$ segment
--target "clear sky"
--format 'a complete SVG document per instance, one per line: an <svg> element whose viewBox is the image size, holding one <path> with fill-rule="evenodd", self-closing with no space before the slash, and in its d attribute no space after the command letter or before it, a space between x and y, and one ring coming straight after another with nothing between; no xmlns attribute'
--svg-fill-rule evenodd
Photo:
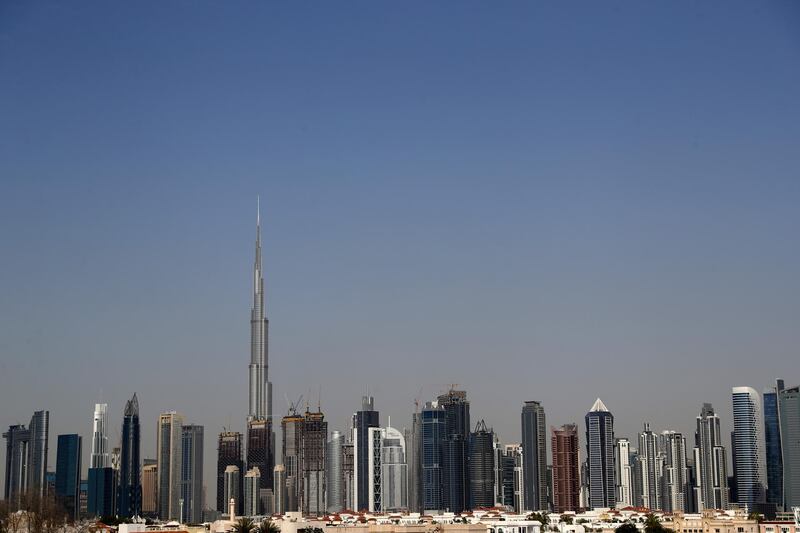
<svg viewBox="0 0 800 533"><path fill-rule="evenodd" d="M598 395L617 417L617 435L634 438L642 423L691 433L702 402L712 401L730 430L730 386L746 385L761 389L778 377L800 383L800 248L800 5L796 2L214 2L0 2L0 427L27 422L35 409L51 410L50 466L55 467L56 434L80 432L87 459L93 403L107 400L116 444L124 402L136 390L141 400L144 457L154 457L157 414L174 408L205 428L207 502L213 506L216 435L224 426L243 431L247 407L250 287L257 194L261 194L272 374L278 416L301 394L321 402L332 429L344 430L368 387L383 418L400 428L409 424L414 398L430 399L452 382L468 390L474 423L482 417L508 442L519 439L519 413L524 400L542 400L550 425L580 422Z"/></svg>

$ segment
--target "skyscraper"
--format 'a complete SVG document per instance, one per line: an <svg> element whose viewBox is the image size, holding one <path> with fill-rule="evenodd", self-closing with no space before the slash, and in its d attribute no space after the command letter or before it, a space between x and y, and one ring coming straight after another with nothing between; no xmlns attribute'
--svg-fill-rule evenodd
<svg viewBox="0 0 800 533"><path fill-rule="evenodd" d="M325 513L326 509L325 497L326 493L325 478L325 456L327 441L327 423L322 412L312 412L306 411L302 426L301 460L302 488L301 492L302 510L305 514L314 515L320 515Z"/></svg>
<svg viewBox="0 0 800 533"><path fill-rule="evenodd" d="M92 446L90 460L90 468L103 468L111 466L107 434L107 416L108 404L95 404L93 419L93 429Z"/></svg>
<svg viewBox="0 0 800 533"><path fill-rule="evenodd" d="M477 425L469 440L469 453L470 505L471 509L491 507L494 505L495 487L495 452L494 448L495 436L494 432L486 426L482 419Z"/></svg>
<svg viewBox="0 0 800 533"><path fill-rule="evenodd" d="M160 415L157 430L157 465L158 481L157 485L158 501L158 516L163 520L180 520L181 477L182 457L182 436L183 416L172 411Z"/></svg>
<svg viewBox="0 0 800 533"><path fill-rule="evenodd" d="M588 503L591 508L611 508L615 507L614 462L614 418L600 399L598 398L585 418L586 428L587 452Z"/></svg>
<svg viewBox="0 0 800 533"><path fill-rule="evenodd" d="M733 448L738 504L748 504L749 510L762 511L766 500L766 486L767 476L766 467L764 429L761 398L757 391L749 387L733 387L732 392L734 431Z"/></svg>
<svg viewBox="0 0 800 533"><path fill-rule="evenodd" d="M342 477L342 489L343 507L351 511L355 506L354 502L355 482L354 474L355 470L354 446L352 442L344 442L341 449L342 455L341 463Z"/></svg>
<svg viewBox="0 0 800 533"><path fill-rule="evenodd" d="M705 403L696 419L697 427L695 435L694 460L696 471L695 501L699 510L710 509L727 509L729 504L729 494L727 480L727 465L725 449L722 444L720 429L720 420L710 403Z"/></svg>
<svg viewBox="0 0 800 533"><path fill-rule="evenodd" d="M232 432L224 431L219 434L218 441L217 480L217 495L216 508L218 512L223 513L227 512L228 508L228 503L225 497L225 471L228 466L236 466L241 473L244 468L242 449L242 434L238 432ZM238 513L242 512L242 508L237 508ZM242 503L237 499L237 506ZM239 489L239 493L243 492Z"/></svg>
<svg viewBox="0 0 800 533"><path fill-rule="evenodd" d="M117 499L117 514L122 517L134 517L142 514L142 488L140 470L140 431L138 396L134 393L133 397L126 403L123 417L121 455L119 477L119 485Z"/></svg>
<svg viewBox="0 0 800 533"><path fill-rule="evenodd" d="M547 450L546 443L547 439L545 415L544 410L540 402L536 401L526 401L522 409L521 418L521 424L523 464L524 500L524 509L530 511L548 511L546 474L547 462Z"/></svg>
<svg viewBox="0 0 800 533"><path fill-rule="evenodd" d="M633 467L630 460L630 441L626 438L617 438L615 442L615 474L616 496L616 507L623 508L634 505L632 496L633 488Z"/></svg>
<svg viewBox="0 0 800 533"><path fill-rule="evenodd" d="M266 315L262 259L260 217L260 205L257 217L257 231L255 245L255 257L253 271L253 301L251 311L251 357L249 367L249 403L247 437L247 460L248 468L258 467L261 473L260 481L263 489L271 489L274 464L274 436L272 428L272 385L269 380L268 321Z"/></svg>
<svg viewBox="0 0 800 533"><path fill-rule="evenodd" d="M260 480L261 476L259 468L255 467L247 471L244 477L244 509L243 514L246 516L255 516L261 514L259 494L261 485Z"/></svg>
<svg viewBox="0 0 800 533"><path fill-rule="evenodd" d="M580 488L579 449L578 429L576 424L569 424L557 429L552 427L552 447L553 483L553 494L554 512L561 513L569 511L576 511L580 506L579 498Z"/></svg>
<svg viewBox="0 0 800 533"><path fill-rule="evenodd" d="M372 512L398 511L407 509L407 466L405 456L406 447L404 437L397 429L390 427L369 429L368 453L369 491L369 505L368 509Z"/></svg>
<svg viewBox="0 0 800 533"><path fill-rule="evenodd" d="M688 502L690 498L689 476L687 464L686 447L686 439L681 433L673 431L663 431L659 436L659 448L663 458L663 475L662 510L669 512L689 512Z"/></svg>
<svg viewBox="0 0 800 533"><path fill-rule="evenodd" d="M5 498L17 506L19 498L25 491L34 491L41 495L46 485L46 480L49 436L49 411L36 411L32 417L27 429L22 425L12 425L3 436L6 440Z"/></svg>
<svg viewBox="0 0 800 533"><path fill-rule="evenodd" d="M242 501L242 492L241 492L243 485L241 472L237 466L230 465L225 468L224 475L223 494L224 500L230 504L232 499L234 503L234 508L244 508Z"/></svg>
<svg viewBox="0 0 800 533"><path fill-rule="evenodd" d="M55 493L59 501L62 502L69 515L76 519L79 517L80 506L79 497L79 491L81 471L81 447L82 439L80 435L74 434L58 435L56 467Z"/></svg>
<svg viewBox="0 0 800 533"><path fill-rule="evenodd" d="M470 429L470 405L467 399L465 391L451 389L446 393L438 397L438 404L445 410L445 433L442 445L442 502L445 509L455 513L465 511L469 506L469 495L468 444Z"/></svg>
<svg viewBox="0 0 800 533"><path fill-rule="evenodd" d="M273 478L274 510L274 513L282 515L286 512L286 478L284 465L279 464L274 467Z"/></svg>
<svg viewBox="0 0 800 533"><path fill-rule="evenodd" d="M327 511L331 513L341 512L344 508L342 462L342 445L344 441L344 436L338 431L333 431L327 445L326 462L326 481L327 493L326 497L327 503Z"/></svg>
<svg viewBox="0 0 800 533"><path fill-rule="evenodd" d="M302 487L301 456L302 436L304 419L292 408L289 413L283 417L281 422L282 432L282 455L285 471L286 495L285 508L286 512L295 512L301 510L302 501L300 497L300 491Z"/></svg>
<svg viewBox="0 0 800 533"><path fill-rule="evenodd" d="M780 429L783 461L783 487L784 509L791 509L795 507L800 507L800 387L795 386L779 392Z"/></svg>
<svg viewBox="0 0 800 533"><path fill-rule="evenodd" d="M416 403L415 411L412 416L412 426L406 441L408 448L407 460L408 466L408 483L409 487L408 504L410 512L420 512L422 508L422 503L421 499L422 491L421 449L422 437L422 418Z"/></svg>
<svg viewBox="0 0 800 533"><path fill-rule="evenodd" d="M442 452L441 445L446 430L444 410L434 402L427 402L421 413L421 449L422 491L422 511L436 511L442 509Z"/></svg>
<svg viewBox="0 0 800 533"><path fill-rule="evenodd" d="M781 445L781 438L778 402L778 395L784 388L784 382L776 379L776 386L764 390L762 396L763 400L764 420L765 454L767 477L767 502L782 509L783 504L783 467Z"/></svg>
<svg viewBox="0 0 800 533"><path fill-rule="evenodd" d="M362 396L362 409L353 415L353 438L355 490L354 502L357 510L366 510L369 506L368 450L369 428L379 427L379 413L374 408L374 398L370 396Z"/></svg>
<svg viewBox="0 0 800 533"><path fill-rule="evenodd" d="M153 460L145 459L142 468L142 514L146 516L154 516L157 512L157 484L158 480L157 471L157 463Z"/></svg>
<svg viewBox="0 0 800 533"><path fill-rule="evenodd" d="M648 423L645 423L643 432L639 434L639 451L642 485L642 492L643 506L651 510L662 510L662 488L663 466L663 458L659 452L658 440L656 435L651 431Z"/></svg>
<svg viewBox="0 0 800 533"><path fill-rule="evenodd" d="M87 511L90 516L98 517L111 516L115 513L115 499L117 483L117 472L110 466L105 467L93 467L88 470L88 492Z"/></svg>
<svg viewBox="0 0 800 533"><path fill-rule="evenodd" d="M203 522L203 510L204 506L203 495L203 445L204 427L199 425L183 425L181 433L181 497L183 501L181 521L195 524Z"/></svg>

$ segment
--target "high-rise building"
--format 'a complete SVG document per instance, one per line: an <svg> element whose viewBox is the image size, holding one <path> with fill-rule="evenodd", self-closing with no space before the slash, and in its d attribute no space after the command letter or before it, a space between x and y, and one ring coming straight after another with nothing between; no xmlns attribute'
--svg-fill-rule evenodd
<svg viewBox="0 0 800 533"><path fill-rule="evenodd" d="M650 429L649 423L645 423L643 432L639 434L639 453L642 484L642 493L643 507L653 510L662 510L663 456L659 453L658 438Z"/></svg>
<svg viewBox="0 0 800 533"><path fill-rule="evenodd" d="M107 416L108 405L104 403L102 404L95 404L93 419L93 429L92 446L90 460L90 468L100 468L111 467L110 451L108 443L107 430Z"/></svg>
<svg viewBox="0 0 800 533"><path fill-rule="evenodd" d="M138 396L134 393L133 397L125 405L123 420L118 493L117 498L117 514L121 517L134 517L142 514L142 488L140 470L140 431Z"/></svg>
<svg viewBox="0 0 800 533"><path fill-rule="evenodd" d="M286 495L285 508L287 512L295 512L300 510L301 501L300 490L302 486L301 463L301 449L304 418L291 409L290 413L283 417L281 422L282 430L282 456L284 464L286 481Z"/></svg>
<svg viewBox="0 0 800 533"><path fill-rule="evenodd" d="M172 411L160 415L157 430L157 438L158 482L157 486L158 500L158 516L163 520L180 520L181 479L182 455L182 438L183 416Z"/></svg>
<svg viewBox="0 0 800 533"><path fill-rule="evenodd" d="M523 465L524 495L524 510L533 511L547 511L547 484L546 479L547 457L547 434L544 409L539 401L526 401L522 409L521 418Z"/></svg>
<svg viewBox="0 0 800 533"><path fill-rule="evenodd" d="M711 509L727 509L729 504L729 497L726 452L721 440L720 425L720 420L710 403L704 403L702 409L696 420L697 427L695 435L694 460L696 471L695 500L697 504L698 510Z"/></svg>
<svg viewBox="0 0 800 533"><path fill-rule="evenodd" d="M217 493L216 508L218 512L223 513L228 512L228 503L225 497L225 471L228 466L236 466L240 473L244 469L242 441L242 434L239 432L224 431L219 434L218 441L217 480ZM241 513L243 508L237 507L237 513ZM242 502L237 499L237 506L241 506ZM240 486L239 494L243 493Z"/></svg>
<svg viewBox="0 0 800 533"><path fill-rule="evenodd" d="M244 516L255 516L261 514L259 494L261 482L260 481L261 475L258 468L254 467L247 472L244 477Z"/></svg>
<svg viewBox="0 0 800 533"><path fill-rule="evenodd" d="M354 476L355 470L354 446L352 442L344 442L341 449L342 461L341 459L342 481L342 489L343 505L344 509L352 510L355 506L354 500L355 484L355 480Z"/></svg>
<svg viewBox="0 0 800 533"><path fill-rule="evenodd" d="M369 494L368 449L369 429L379 427L379 412L374 409L374 398L370 396L362 396L362 408L354 414L352 431L353 435L354 463L355 490L354 501L357 510L367 510L369 506Z"/></svg>
<svg viewBox="0 0 800 533"><path fill-rule="evenodd" d="M579 498L580 492L579 447L578 429L576 424L569 424L558 428L551 428L552 438L551 446L552 450L553 486L553 500L554 512L561 513L569 511L576 511L580 506Z"/></svg>
<svg viewBox="0 0 800 533"><path fill-rule="evenodd" d="M249 401L247 443L247 460L248 468L258 467L261 473L261 489L271 489L274 463L274 441L272 410L272 384L269 379L269 322L266 315L262 259L260 216L260 205L259 205L255 246L255 257L253 269L253 301L251 309L251 355L249 367Z"/></svg>
<svg viewBox="0 0 800 533"><path fill-rule="evenodd" d="M58 500L62 502L68 514L77 520L80 509L79 492L81 469L81 436L76 434L58 435L55 481L55 493Z"/></svg>
<svg viewBox="0 0 800 533"><path fill-rule="evenodd" d="M482 419L477 425L469 440L469 455L470 501L470 509L493 507L495 501L495 452L494 448L495 436L494 431L488 428Z"/></svg>
<svg viewBox="0 0 800 533"><path fill-rule="evenodd" d="M241 502L242 498L241 488L243 487L243 482L241 472L237 466L230 465L225 468L224 475L224 481L223 494L224 500L230 504L233 499L234 508L244 508L244 506Z"/></svg>
<svg viewBox="0 0 800 533"><path fill-rule="evenodd" d="M274 513L282 515L286 512L286 478L284 465L279 464L274 467L273 476Z"/></svg>
<svg viewBox="0 0 800 533"><path fill-rule="evenodd" d="M524 456L521 444L507 444L505 447L505 454L512 459L513 468L511 470L513 474L512 484L513 488L513 507L516 512L520 513L524 511Z"/></svg>
<svg viewBox="0 0 800 533"><path fill-rule="evenodd" d="M183 425L181 435L181 500L183 500L181 521L195 524L203 522L203 511L204 507L203 492L203 445L204 427L199 425Z"/></svg>
<svg viewBox="0 0 800 533"><path fill-rule="evenodd" d="M767 502L779 508L783 508L783 470L779 411L778 406L778 395L784 388L784 381L779 379L774 387L766 389L762 393L764 417L765 453L767 476Z"/></svg>
<svg viewBox="0 0 800 533"><path fill-rule="evenodd" d="M690 489L686 450L686 439L681 433L673 431L663 431L659 436L659 447L663 460L662 510L669 512L689 512L688 501L690 497Z"/></svg>
<svg viewBox="0 0 800 533"><path fill-rule="evenodd" d="M639 508L640 507L644 507L643 495L644 491L644 486L642 478L642 458L636 449L631 449L629 457L629 462L631 466L631 494L632 506Z"/></svg>
<svg viewBox="0 0 800 533"><path fill-rule="evenodd" d="M585 417L586 429L587 453L588 505L592 508L613 508L615 504L615 489L614 478L615 474L614 459L614 418L599 397Z"/></svg>
<svg viewBox="0 0 800 533"><path fill-rule="evenodd" d="M470 490L469 486L468 449L468 442L470 430L470 405L465 391L451 389L446 393L438 397L438 404L445 410L445 433L442 445L442 502L445 509L455 513L461 512L469 508L469 500Z"/></svg>
<svg viewBox="0 0 800 533"><path fill-rule="evenodd" d="M380 505L383 512L407 510L408 506L407 496L408 492L408 466L406 462L406 442L401 432L395 428L388 426L378 431L379 446L379 455L372 459L378 459L380 483ZM373 461L373 471L375 466L375 461Z"/></svg>
<svg viewBox="0 0 800 533"><path fill-rule="evenodd" d="M97 467L88 469L88 494L87 513L91 516L98 517L113 516L115 513L115 501L117 482L117 471L110 466L106 467Z"/></svg>
<svg viewBox="0 0 800 533"><path fill-rule="evenodd" d="M435 402L427 402L421 413L421 445L422 449L420 454L422 475L422 503L423 511L437 511L442 509L442 448L441 444L444 438L446 429L444 410Z"/></svg>
<svg viewBox="0 0 800 533"><path fill-rule="evenodd" d="M762 511L766 502L766 485L767 479L763 415L760 393L749 387L733 387L732 394L734 429L733 454L735 466L734 470L737 486L737 502L741 505L746 504L750 510Z"/></svg>
<svg viewBox="0 0 800 533"><path fill-rule="evenodd" d="M338 431L333 431L327 445L326 460L327 512L332 513L337 513L344 509L343 487L342 460L342 445L344 441L344 436Z"/></svg>
<svg viewBox="0 0 800 533"><path fill-rule="evenodd" d="M155 516L157 513L157 484L158 480L157 471L157 464L155 460L145 459L143 463L142 472L142 514L146 516Z"/></svg>
<svg viewBox="0 0 800 533"><path fill-rule="evenodd" d="M784 510L800 507L800 387L795 386L779 392L778 402L779 406L780 427L783 467L783 488Z"/></svg>
<svg viewBox="0 0 800 533"><path fill-rule="evenodd" d="M46 480L49 436L49 411L36 411L32 417L27 429L22 425L14 425L2 436L7 440L5 479L5 499L11 501L14 506L18 505L19 497L27 491L33 491L42 495L46 486Z"/></svg>
<svg viewBox="0 0 800 533"><path fill-rule="evenodd" d="M616 507L623 508L633 505L632 493L633 489L632 465L630 459L630 441L626 438L617 438L615 441L615 474L616 496Z"/></svg>
<svg viewBox="0 0 800 533"><path fill-rule="evenodd" d="M326 493L325 478L325 455L328 435L327 426L323 413L306 411L302 426L301 464L302 482L301 497L302 505L301 509L305 514L314 515L323 515L326 511L325 497Z"/></svg>
<svg viewBox="0 0 800 533"><path fill-rule="evenodd" d="M422 509L422 465L421 460L422 438L422 418L418 408L418 403L412 416L412 426L406 439L408 450L407 460L408 464L408 482L409 486L408 503L410 512L420 512Z"/></svg>

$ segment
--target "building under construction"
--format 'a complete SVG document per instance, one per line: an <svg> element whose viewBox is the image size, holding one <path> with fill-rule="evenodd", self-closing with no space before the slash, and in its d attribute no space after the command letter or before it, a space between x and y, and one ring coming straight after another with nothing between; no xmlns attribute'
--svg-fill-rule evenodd
<svg viewBox="0 0 800 533"><path fill-rule="evenodd" d="M327 439L327 423L322 412L310 412L307 406L305 414L298 414L295 406L291 406L288 415L282 418L283 448L283 456L286 478L286 509L290 511L300 511L306 515L323 515L326 511L325 459Z"/></svg>

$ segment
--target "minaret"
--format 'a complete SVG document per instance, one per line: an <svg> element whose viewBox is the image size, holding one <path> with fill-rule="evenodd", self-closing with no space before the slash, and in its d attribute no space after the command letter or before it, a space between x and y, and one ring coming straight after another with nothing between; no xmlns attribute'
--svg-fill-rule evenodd
<svg viewBox="0 0 800 533"><path fill-rule="evenodd" d="M271 385L268 379L268 321L265 316L263 282L260 217L260 199L259 201L257 216L257 232L255 246L255 257L253 275L253 302L251 310L251 359L249 367L249 406L248 419L257 418L261 419L266 418L271 414Z"/></svg>

